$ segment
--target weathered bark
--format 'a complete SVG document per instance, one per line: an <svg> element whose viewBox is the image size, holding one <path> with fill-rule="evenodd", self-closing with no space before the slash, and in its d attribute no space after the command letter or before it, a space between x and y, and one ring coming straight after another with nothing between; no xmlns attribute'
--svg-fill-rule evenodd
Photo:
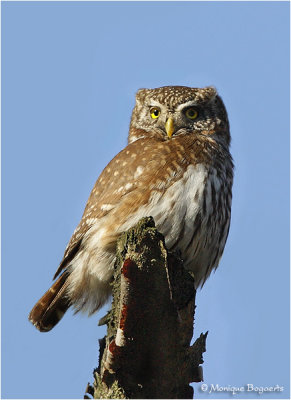
<svg viewBox="0 0 291 400"><path fill-rule="evenodd" d="M193 335L193 326L195 307L195 298L194 279L183 267L182 260L176 255L169 253L166 249L163 236L156 229L152 218L144 218L133 228L121 235L118 242L114 276L112 308L102 322L107 324L107 336L100 341L100 353L99 366L95 373L94 398L193 398L193 389L188 383L202 381L202 369L199 365L203 363L202 354L205 350L206 333L201 335L191 347L190 343Z"/></svg>

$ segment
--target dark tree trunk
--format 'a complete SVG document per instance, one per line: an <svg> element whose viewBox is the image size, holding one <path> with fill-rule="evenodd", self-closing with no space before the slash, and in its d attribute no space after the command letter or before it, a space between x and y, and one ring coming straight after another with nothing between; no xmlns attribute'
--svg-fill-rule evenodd
<svg viewBox="0 0 291 400"><path fill-rule="evenodd" d="M95 398L189 398L193 398L193 388L188 384L202 381L202 354L205 350L206 333L201 335L191 347L190 343L192 338L195 307L195 296L194 279L183 267L182 261L177 254L172 254L166 250L163 236L156 230L153 219L149 217L143 219L134 227L122 234L118 242L113 284L113 295L112 308L102 322L107 324L107 336L100 341L100 353L99 366L95 373L94 388L90 389Z"/></svg>

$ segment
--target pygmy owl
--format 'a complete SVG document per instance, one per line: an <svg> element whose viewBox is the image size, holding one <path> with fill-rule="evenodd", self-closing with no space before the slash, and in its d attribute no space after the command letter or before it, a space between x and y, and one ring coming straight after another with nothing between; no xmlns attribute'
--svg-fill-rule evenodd
<svg viewBox="0 0 291 400"><path fill-rule="evenodd" d="M132 113L127 146L108 164L99 177L91 193L80 222L73 234L65 251L64 256L54 277L58 279L36 304L29 315L30 321L41 331L48 331L54 327L69 307L92 314L100 308L110 296L110 281L112 277L115 255L116 241L120 234L134 225L143 217L150 216L154 218L157 229L164 235L167 249L179 251L185 267L193 272L197 288L203 285L213 269L217 267L223 252L229 229L231 209L233 171L232 158L229 151L230 139L229 124L226 110L214 87L196 88L177 86L170 86L153 89L142 89L137 92L135 106Z"/></svg>

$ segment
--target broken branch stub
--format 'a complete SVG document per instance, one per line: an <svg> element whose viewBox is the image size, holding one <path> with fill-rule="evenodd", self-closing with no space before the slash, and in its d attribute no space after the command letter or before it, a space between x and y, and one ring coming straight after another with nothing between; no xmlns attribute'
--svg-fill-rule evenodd
<svg viewBox="0 0 291 400"><path fill-rule="evenodd" d="M195 293L193 277L184 268L179 256L169 253L166 249L163 236L156 230L153 218L149 217L141 219L137 225L121 235L118 241L114 275L112 286L113 295L112 308L104 319L107 323L107 335L100 355L99 366L95 373L94 398L193 398L193 389L188 383L202 381L202 368L198 365L203 363L202 354L205 350L206 335L201 334L198 345L189 346L193 335L193 326L195 307Z"/></svg>

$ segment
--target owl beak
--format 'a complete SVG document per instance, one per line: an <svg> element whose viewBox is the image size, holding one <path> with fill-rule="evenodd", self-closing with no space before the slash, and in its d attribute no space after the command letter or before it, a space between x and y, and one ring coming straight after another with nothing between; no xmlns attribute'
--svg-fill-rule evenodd
<svg viewBox="0 0 291 400"><path fill-rule="evenodd" d="M169 117L166 122L165 127L166 132L169 138L171 138L173 134L174 130L174 121L172 117Z"/></svg>

